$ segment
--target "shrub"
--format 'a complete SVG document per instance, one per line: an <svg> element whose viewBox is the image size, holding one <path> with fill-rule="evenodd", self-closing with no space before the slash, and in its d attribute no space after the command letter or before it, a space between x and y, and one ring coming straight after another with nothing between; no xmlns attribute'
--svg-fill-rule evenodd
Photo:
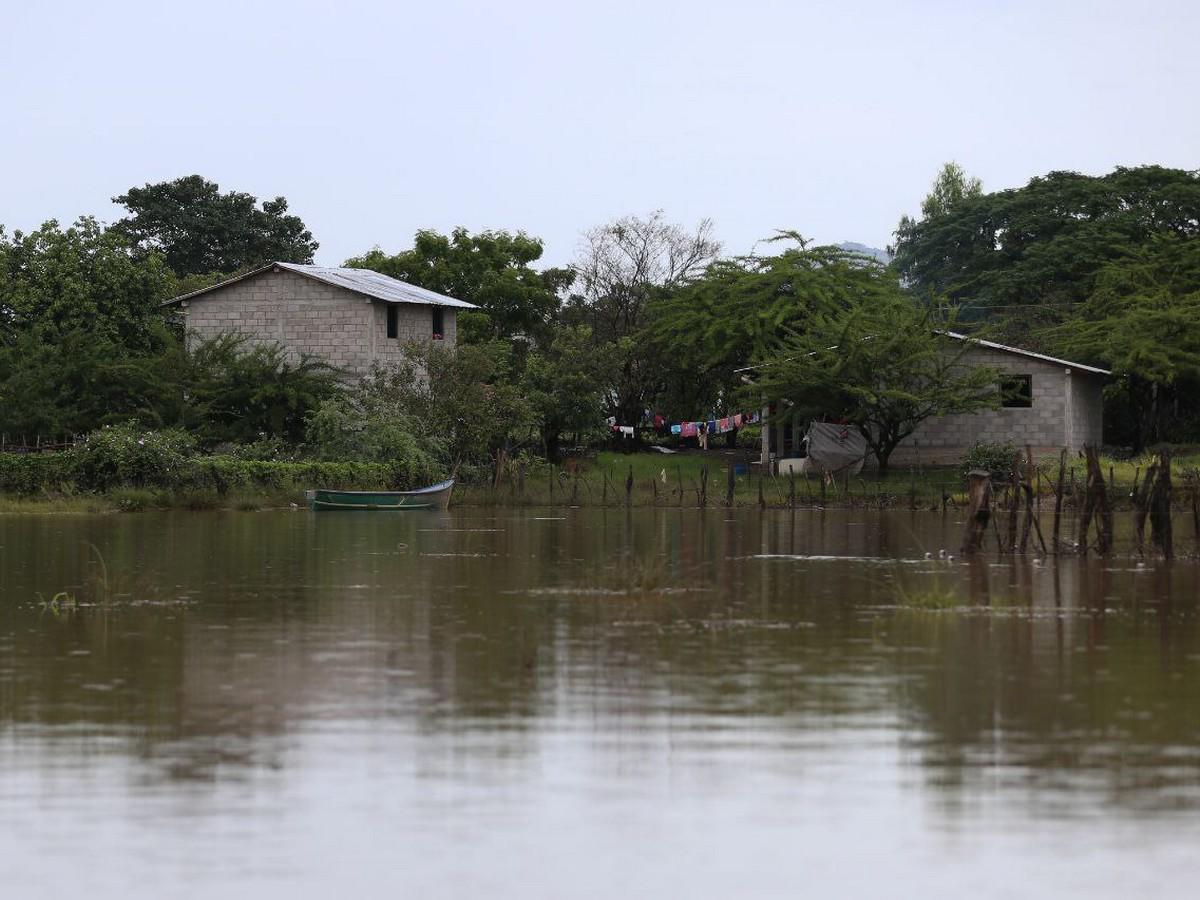
<svg viewBox="0 0 1200 900"><path fill-rule="evenodd" d="M963 459L964 473L976 468L988 471L993 479L1006 481L1011 478L1013 463L1019 451L1013 443L991 443L977 442L967 453Z"/></svg>
<svg viewBox="0 0 1200 900"><path fill-rule="evenodd" d="M147 431L134 424L123 424L103 428L88 435L84 442L67 452L74 457L74 474L77 485L85 489L104 490L116 487L171 487L179 485L186 478L185 468L195 449L194 440L183 430Z"/></svg>
<svg viewBox="0 0 1200 900"><path fill-rule="evenodd" d="M64 490L75 483L74 458L70 453L47 452L38 454L0 453L0 492L11 494L33 494L45 490Z"/></svg>

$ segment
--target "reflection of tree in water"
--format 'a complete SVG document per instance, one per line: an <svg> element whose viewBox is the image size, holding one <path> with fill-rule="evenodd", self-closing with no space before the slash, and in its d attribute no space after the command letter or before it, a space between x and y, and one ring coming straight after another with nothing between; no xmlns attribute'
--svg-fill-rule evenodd
<svg viewBox="0 0 1200 900"><path fill-rule="evenodd" d="M994 613L983 615L900 613L894 623L896 643L923 651L900 659L899 701L908 742L947 804L987 787L1020 785L1031 792L1031 801L1049 806L1069 801L1070 791L1087 786L1121 805L1156 807L1197 804L1195 788L1200 776L1200 712L1190 692L1200 671L1196 624L1196 572L1190 568L1135 570L1132 563L1070 560L1037 568L1022 560L1003 566L975 563L969 578L973 603L990 600Z"/></svg>

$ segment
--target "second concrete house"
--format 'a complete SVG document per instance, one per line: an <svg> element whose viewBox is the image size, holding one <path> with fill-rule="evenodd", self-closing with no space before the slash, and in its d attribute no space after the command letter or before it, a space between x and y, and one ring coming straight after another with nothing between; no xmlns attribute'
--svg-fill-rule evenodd
<svg viewBox="0 0 1200 900"><path fill-rule="evenodd" d="M455 344L457 311L477 308L472 304L431 291L370 270L275 262L203 289L175 298L168 303L179 307L187 329L189 342L231 332L243 335L253 344L277 343L295 356L306 354L320 358L352 375L366 375L375 363L384 364L403 362L405 346L414 341L430 341L452 348Z"/></svg>

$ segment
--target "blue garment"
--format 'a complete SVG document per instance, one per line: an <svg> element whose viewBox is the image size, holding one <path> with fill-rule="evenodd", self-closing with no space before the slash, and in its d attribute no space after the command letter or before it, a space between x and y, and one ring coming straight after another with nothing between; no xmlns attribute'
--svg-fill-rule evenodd
<svg viewBox="0 0 1200 900"><path fill-rule="evenodd" d="M681 432L681 424L674 424L670 426L670 430L673 435L679 435Z"/></svg>

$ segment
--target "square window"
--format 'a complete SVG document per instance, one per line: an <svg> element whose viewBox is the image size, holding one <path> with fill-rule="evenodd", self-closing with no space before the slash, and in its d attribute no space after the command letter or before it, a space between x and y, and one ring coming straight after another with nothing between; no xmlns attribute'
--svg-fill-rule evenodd
<svg viewBox="0 0 1200 900"><path fill-rule="evenodd" d="M1032 387L1032 376L1028 374L1002 376L1000 383L1001 403L1002 408L1031 408L1033 404Z"/></svg>
<svg viewBox="0 0 1200 900"><path fill-rule="evenodd" d="M398 308L394 305L388 305L386 309L387 318L386 321L386 334L389 339L394 339L398 337Z"/></svg>

